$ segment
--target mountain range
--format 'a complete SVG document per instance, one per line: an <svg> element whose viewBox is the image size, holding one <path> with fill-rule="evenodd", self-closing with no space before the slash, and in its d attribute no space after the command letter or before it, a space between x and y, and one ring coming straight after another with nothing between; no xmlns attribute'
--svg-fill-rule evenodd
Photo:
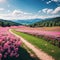
<svg viewBox="0 0 60 60"><path fill-rule="evenodd" d="M41 19L34 19L22 20L8 20L0 19L0 26L15 26L22 25L26 25L34 27L36 26L37 27L42 27L47 26L45 27L54 26L60 26L60 17L55 17L57 18L53 18L43 19L45 20Z"/></svg>
<svg viewBox="0 0 60 60"><path fill-rule="evenodd" d="M24 25L28 25L33 24L37 22L39 22L43 19L30 19L26 20L11 20L14 22L19 23Z"/></svg>

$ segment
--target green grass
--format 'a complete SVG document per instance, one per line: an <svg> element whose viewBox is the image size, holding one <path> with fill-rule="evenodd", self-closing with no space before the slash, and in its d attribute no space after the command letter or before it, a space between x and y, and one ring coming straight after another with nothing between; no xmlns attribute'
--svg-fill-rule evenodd
<svg viewBox="0 0 60 60"><path fill-rule="evenodd" d="M11 31L15 33L16 33L16 34L21 36L29 42L36 46L37 47L41 49L43 50L41 51L43 51L55 58L56 60L60 60L60 48L58 48L58 47L53 45L49 43L43 39L41 39L31 35L20 32L18 32L14 30Z"/></svg>
<svg viewBox="0 0 60 60"><path fill-rule="evenodd" d="M30 60L34 59L33 60L41 60L36 56L36 54L32 51L33 50L27 47L24 43L22 43L22 46L29 54L30 57L32 58ZM33 56L30 56L33 55ZM23 51L22 52L23 52ZM29 60L29 59L28 59Z"/></svg>

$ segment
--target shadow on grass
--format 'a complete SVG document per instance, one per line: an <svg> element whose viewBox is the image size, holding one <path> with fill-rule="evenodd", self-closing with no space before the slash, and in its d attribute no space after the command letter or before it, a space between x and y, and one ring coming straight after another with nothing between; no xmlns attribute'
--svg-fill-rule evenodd
<svg viewBox="0 0 60 60"><path fill-rule="evenodd" d="M25 51L27 50L21 47L20 48L18 53L20 54L18 58L12 57L13 58L9 57L5 58L6 59L2 58L2 60L37 60L37 58L35 58L31 57L27 51Z"/></svg>

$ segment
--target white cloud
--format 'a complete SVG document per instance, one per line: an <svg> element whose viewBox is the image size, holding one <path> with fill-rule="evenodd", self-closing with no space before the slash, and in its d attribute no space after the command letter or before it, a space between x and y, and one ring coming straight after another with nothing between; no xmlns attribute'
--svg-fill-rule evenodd
<svg viewBox="0 0 60 60"><path fill-rule="evenodd" d="M12 15L18 15L23 14L23 12L18 10L14 10L12 13Z"/></svg>
<svg viewBox="0 0 60 60"><path fill-rule="evenodd" d="M47 1L46 4L50 4L52 2L57 2L55 3L60 2L60 0L49 0L51 1Z"/></svg>
<svg viewBox="0 0 60 60"><path fill-rule="evenodd" d="M29 15L33 13L22 12L24 11L18 10L14 10L12 13L12 15Z"/></svg>
<svg viewBox="0 0 60 60"><path fill-rule="evenodd" d="M47 3L48 4L52 2L50 1L49 1L45 3Z"/></svg>
<svg viewBox="0 0 60 60"><path fill-rule="evenodd" d="M55 10L47 8L42 9L42 12L48 14L56 14L60 13L60 7L56 7L58 8L53 9Z"/></svg>
<svg viewBox="0 0 60 60"><path fill-rule="evenodd" d="M0 18L3 19L1 18L9 20L22 19L34 19L39 18L43 19L47 18L51 18L55 17L60 16L60 15L54 13L53 15L54 10L55 11L60 11L56 9L58 9L58 6L57 8L53 10L54 9L50 9L46 8L41 10L34 14L33 13L29 13L18 10L15 10L11 12L11 11L6 14L0 14ZM42 15L38 13L42 13L42 12L46 14L44 15ZM48 14L48 15L47 16L47 14Z"/></svg>
<svg viewBox="0 0 60 60"><path fill-rule="evenodd" d="M51 18L60 17L60 15L51 15L49 16L38 16L36 17L42 19Z"/></svg>
<svg viewBox="0 0 60 60"><path fill-rule="evenodd" d="M6 0L0 0L0 3L6 2Z"/></svg>
<svg viewBox="0 0 60 60"><path fill-rule="evenodd" d="M5 8L0 8L0 11L3 11L4 9Z"/></svg>
<svg viewBox="0 0 60 60"><path fill-rule="evenodd" d="M50 1L58 2L60 0L52 0Z"/></svg>
<svg viewBox="0 0 60 60"><path fill-rule="evenodd" d="M48 9L47 12L48 15L50 13L54 10L52 9Z"/></svg>
<svg viewBox="0 0 60 60"><path fill-rule="evenodd" d="M9 20L14 19L30 19L32 17L32 13L29 13L18 10L13 10L15 11L10 12L7 14L0 14L0 18L11 19Z"/></svg>
<svg viewBox="0 0 60 60"><path fill-rule="evenodd" d="M10 12L10 10L7 10L7 12Z"/></svg>
<svg viewBox="0 0 60 60"><path fill-rule="evenodd" d="M60 7L57 7L52 13L52 14L56 14L60 13Z"/></svg>
<svg viewBox="0 0 60 60"><path fill-rule="evenodd" d="M45 13L47 13L48 8L46 8L41 10Z"/></svg>
<svg viewBox="0 0 60 60"><path fill-rule="evenodd" d="M46 13L47 14L51 13L53 10L54 9L50 9L46 8L41 10L43 11L42 12Z"/></svg>

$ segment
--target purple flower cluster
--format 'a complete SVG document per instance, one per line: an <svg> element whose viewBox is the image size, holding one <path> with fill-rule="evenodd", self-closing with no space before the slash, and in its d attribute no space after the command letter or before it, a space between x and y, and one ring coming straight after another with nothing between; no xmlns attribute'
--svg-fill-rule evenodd
<svg viewBox="0 0 60 60"><path fill-rule="evenodd" d="M6 29L4 31L1 27L0 29L1 29L0 33L1 31L0 36L0 60L3 58L7 58L8 56L13 57L17 57L15 58L19 57L18 50L19 52L19 48L21 44L21 40L18 38L14 36L8 32L8 28L4 28Z"/></svg>

